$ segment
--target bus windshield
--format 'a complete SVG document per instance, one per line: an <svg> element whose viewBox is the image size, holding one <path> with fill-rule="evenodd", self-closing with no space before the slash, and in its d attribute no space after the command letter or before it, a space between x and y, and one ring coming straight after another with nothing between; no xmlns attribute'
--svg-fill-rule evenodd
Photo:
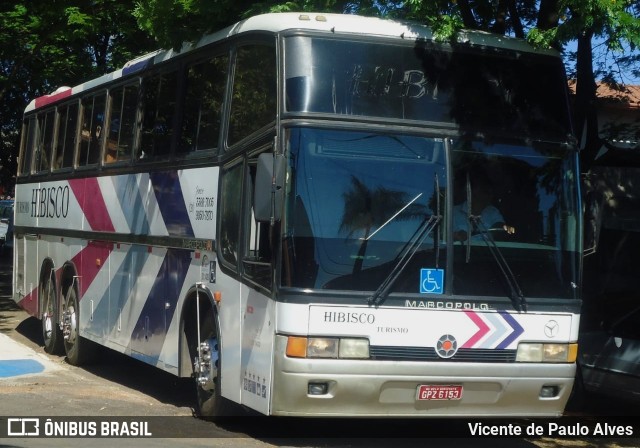
<svg viewBox="0 0 640 448"><path fill-rule="evenodd" d="M570 132L565 79L562 65L559 58L533 53L474 47L461 44L452 47L419 41L413 46L294 36L285 40L286 111L298 113L331 114L435 122L459 126L465 133L487 132L565 141Z"/></svg>
<svg viewBox="0 0 640 448"><path fill-rule="evenodd" d="M505 297L504 278L478 228L466 222L469 214L463 211L461 225L459 215L469 201L473 212L482 201L479 189L488 183L478 180L484 178L492 184L491 206L503 214L500 224L491 221L491 215L485 215L484 226L509 265L523 293L528 297L573 298L578 266L577 228L578 206L574 201L576 176L575 153L566 149L511 143L492 143L390 133L337 130L304 127L287 129L287 149L289 157L290 181L287 185L287 206L284 230L282 285L300 288L375 291L396 266L406 247L415 244L417 235L433 217L441 218L420 243L413 257L391 288L391 293L418 293L420 269L443 269L447 287L440 293L473 296ZM469 238L456 238L457 230L469 230ZM508 233L502 225L510 225L516 231Z"/></svg>

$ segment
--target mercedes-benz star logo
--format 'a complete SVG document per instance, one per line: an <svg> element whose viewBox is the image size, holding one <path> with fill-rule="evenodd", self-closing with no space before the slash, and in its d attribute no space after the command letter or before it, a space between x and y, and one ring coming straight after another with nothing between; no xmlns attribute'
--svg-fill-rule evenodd
<svg viewBox="0 0 640 448"><path fill-rule="evenodd" d="M559 326L558 322L554 320L551 320L546 323L544 327L544 331L545 335L549 338L553 338L554 337L558 334L559 330Z"/></svg>
<svg viewBox="0 0 640 448"><path fill-rule="evenodd" d="M440 337L436 345L436 353L442 358L450 358L456 354L458 347L456 339L451 335L447 334Z"/></svg>

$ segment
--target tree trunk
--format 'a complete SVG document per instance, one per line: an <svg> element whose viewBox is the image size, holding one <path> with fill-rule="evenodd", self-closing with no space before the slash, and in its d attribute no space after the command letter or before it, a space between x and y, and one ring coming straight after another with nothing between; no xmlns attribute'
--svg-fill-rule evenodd
<svg viewBox="0 0 640 448"><path fill-rule="evenodd" d="M458 3L463 21L464 27L470 29L478 29L478 24L474 16L471 8L469 4L468 0L459 0Z"/></svg>
<svg viewBox="0 0 640 448"><path fill-rule="evenodd" d="M592 46L593 30L585 30L578 39L578 46L576 68L577 73L576 92L573 114L575 133L582 151L580 156L583 172L588 170L592 164L601 146L598 129L598 121L596 101L596 91L597 87L594 75L592 61L593 57Z"/></svg>
<svg viewBox="0 0 640 448"><path fill-rule="evenodd" d="M539 9L538 13L537 24L537 28L543 30L548 30L553 28L557 26L559 22L559 9L558 0L541 0Z"/></svg>
<svg viewBox="0 0 640 448"><path fill-rule="evenodd" d="M537 20L537 28L543 31L553 29L559 25L559 0L541 0ZM553 42L552 46L558 50L561 50L561 45L557 42Z"/></svg>

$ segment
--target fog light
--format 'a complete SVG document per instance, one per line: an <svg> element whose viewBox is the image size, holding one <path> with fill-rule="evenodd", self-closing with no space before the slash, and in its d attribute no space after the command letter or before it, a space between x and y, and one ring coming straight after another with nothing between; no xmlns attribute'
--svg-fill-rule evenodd
<svg viewBox="0 0 640 448"><path fill-rule="evenodd" d="M328 383L312 382L308 383L308 395L326 395L328 392Z"/></svg>
<svg viewBox="0 0 640 448"><path fill-rule="evenodd" d="M542 386L542 387L539 394L540 398L552 398L557 396L559 392L559 387L557 386Z"/></svg>

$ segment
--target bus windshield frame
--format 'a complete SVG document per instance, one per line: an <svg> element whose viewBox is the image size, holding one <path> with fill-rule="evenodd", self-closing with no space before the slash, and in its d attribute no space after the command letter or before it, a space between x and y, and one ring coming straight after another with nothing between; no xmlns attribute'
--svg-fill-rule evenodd
<svg viewBox="0 0 640 448"><path fill-rule="evenodd" d="M406 300L407 294L424 298L462 296L469 300L487 301L504 300L511 294L504 282L509 282L485 238L481 238L480 229L474 229L470 238L460 241L455 238L458 217L456 209L471 199L480 202L480 194L469 190L480 185L480 175L490 179L494 196L490 205L505 216L497 229L493 222L482 223L501 257L505 259L513 279L528 299L548 301L554 299L576 300L578 292L581 230L579 213L577 153L559 144L506 141L495 141L408 134L396 128L388 132L303 126L286 130L289 167L283 235L281 286L320 291L348 291L372 294L403 260L407 246L416 244L413 259L406 262L392 288L389 303ZM430 290L421 280L425 270L442 272L438 290ZM435 217L439 220L417 244L418 235ZM501 228L504 222L514 227L513 235Z"/></svg>
<svg viewBox="0 0 640 448"><path fill-rule="evenodd" d="M420 41L408 45L392 41L365 40L294 35L285 38L285 85L284 112L291 114L330 114L341 120L352 118L381 118L388 120L427 122L444 126L457 126L465 132L490 132L519 138L526 137L556 141L566 141L571 132L566 86L556 81L565 77L561 59L548 54L500 49L460 43L454 45Z"/></svg>

